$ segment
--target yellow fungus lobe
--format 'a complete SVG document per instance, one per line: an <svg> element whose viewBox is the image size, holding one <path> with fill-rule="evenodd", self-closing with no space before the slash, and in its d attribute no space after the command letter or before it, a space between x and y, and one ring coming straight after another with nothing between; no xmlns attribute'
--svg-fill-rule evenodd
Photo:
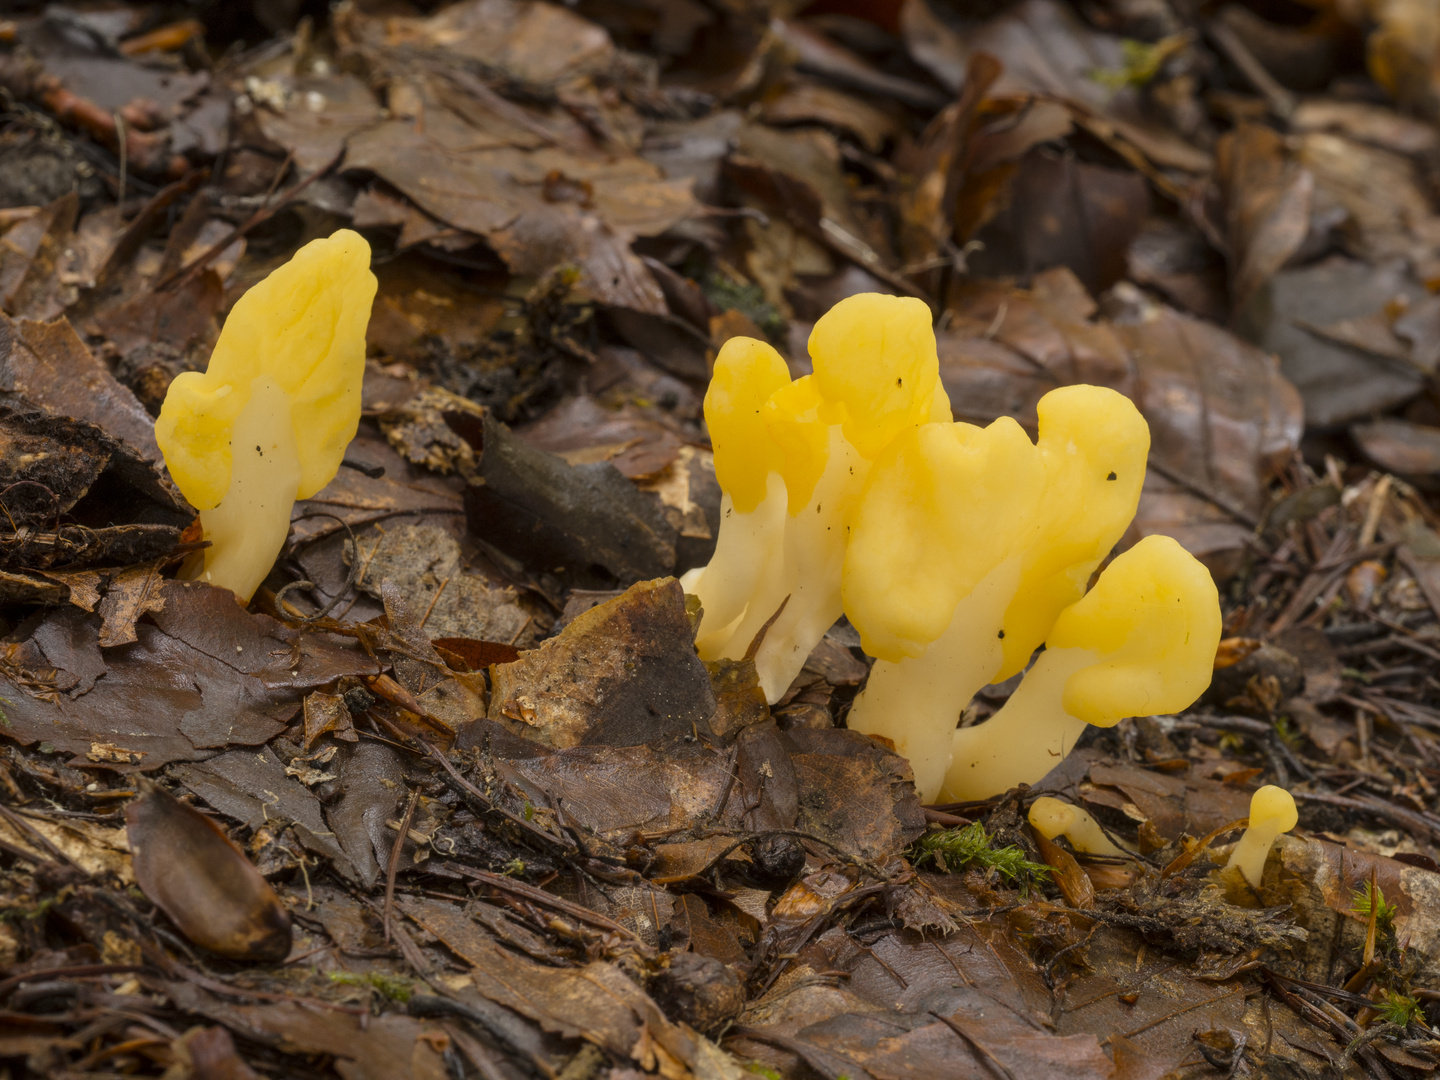
<svg viewBox="0 0 1440 1080"><path fill-rule="evenodd" d="M220 503L231 483L231 438L235 421L251 399L253 381L263 376L273 380L289 401L300 470L299 499L314 495L333 478L358 425L365 350L365 333L376 288L367 242L354 231L342 230L328 238L310 242L290 260L244 294L230 312L205 372L184 372L172 382L154 430L173 480L195 508L207 511Z"/></svg>
<svg viewBox="0 0 1440 1080"><path fill-rule="evenodd" d="M1272 846L1279 835L1293 829L1299 820L1294 798L1286 789L1273 785L1265 785L1252 794L1248 827L1234 847L1227 865L1239 869L1249 883L1258 888L1262 882L1264 867Z"/></svg>
<svg viewBox="0 0 1440 1080"><path fill-rule="evenodd" d="M1093 572L1121 538L1136 513L1150 444L1148 425L1129 398L1105 387L1075 385L1048 392L1038 404L1038 448L1047 476L1037 531L1027 545L1019 586L1005 616L1004 660L995 680L1001 681L1024 669L1036 648L1045 641L1058 614L1083 596Z"/></svg>
<svg viewBox="0 0 1440 1080"><path fill-rule="evenodd" d="M721 489L730 495L735 511L747 515L765 498L768 475L781 467L781 453L765 426L764 408L773 393L790 384L790 375L784 360L770 345L752 338L737 337L729 339L719 351L704 402L704 414L714 450L716 477Z"/></svg>
<svg viewBox="0 0 1440 1080"><path fill-rule="evenodd" d="M868 293L843 299L816 322L808 343L820 396L845 406L844 435L862 457L872 460L901 433L931 419L933 399L938 385L938 359L930 309L919 299Z"/></svg>
<svg viewBox="0 0 1440 1080"><path fill-rule="evenodd" d="M1067 714L1091 724L1109 727L1125 717L1153 715L1187 709L1209 685L1221 632L1218 592L1209 571L1171 537L1149 535L1111 562L1090 592L1059 615L1047 640L1047 650L1081 649L1098 655L1099 661L1072 673L1064 685L1063 706Z"/></svg>
<svg viewBox="0 0 1440 1080"><path fill-rule="evenodd" d="M208 547L200 569L188 562L182 572L230 589L246 602L270 570L286 539L294 500L312 496L332 480L358 427L365 352L365 333L376 288L368 244L355 232L343 229L327 239L314 241L242 296L230 312L205 372L184 372L172 382L155 427L156 438L173 479L199 513Z"/></svg>

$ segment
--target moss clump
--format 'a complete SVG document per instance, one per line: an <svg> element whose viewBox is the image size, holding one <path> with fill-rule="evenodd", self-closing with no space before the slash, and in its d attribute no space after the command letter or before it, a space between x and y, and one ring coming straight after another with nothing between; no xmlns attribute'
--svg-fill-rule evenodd
<svg viewBox="0 0 1440 1080"><path fill-rule="evenodd" d="M957 872L973 865L977 865L997 874L1007 882L1025 891L1047 881L1050 867L1028 860L1024 850L1014 845L996 847L982 824L977 822L967 825L928 833L913 844L907 854L917 868L933 867L943 872Z"/></svg>
<svg viewBox="0 0 1440 1080"><path fill-rule="evenodd" d="M412 984L409 980L379 972L360 973L346 972L331 972L328 977L332 983L339 985L362 987L374 990L386 998L404 1004L408 1004L412 993Z"/></svg>
<svg viewBox="0 0 1440 1080"><path fill-rule="evenodd" d="M715 308L721 311L737 310L749 318L772 339L778 338L785 330L785 319L777 308L766 300L764 290L758 285L747 282L739 282L722 273L712 271L701 278L699 283L703 292Z"/></svg>

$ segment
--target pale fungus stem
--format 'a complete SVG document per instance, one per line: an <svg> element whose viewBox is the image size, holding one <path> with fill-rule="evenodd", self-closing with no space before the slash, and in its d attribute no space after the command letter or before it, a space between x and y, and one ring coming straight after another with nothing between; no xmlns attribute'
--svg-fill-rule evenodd
<svg viewBox="0 0 1440 1080"><path fill-rule="evenodd" d="M1232 849L1227 867L1238 869L1251 886L1258 888L1261 884L1268 855L1278 836L1294 828L1299 819L1294 798L1285 789L1272 785L1265 785L1252 794L1249 823L1243 835Z"/></svg>
<svg viewBox="0 0 1440 1080"><path fill-rule="evenodd" d="M1034 829L1049 840L1063 835L1077 852L1096 855L1123 856L1128 854L1107 837L1096 821L1084 809L1052 797L1042 796L1033 802L1027 818Z"/></svg>

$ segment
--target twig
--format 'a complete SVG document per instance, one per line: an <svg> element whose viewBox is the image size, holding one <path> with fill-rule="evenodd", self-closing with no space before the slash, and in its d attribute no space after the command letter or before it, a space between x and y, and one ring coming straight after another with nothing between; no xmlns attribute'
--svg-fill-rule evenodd
<svg viewBox="0 0 1440 1080"><path fill-rule="evenodd" d="M981 1043L966 1032L952 1020L931 1010L928 1014L949 1028L969 1046L986 1066L996 1072L1005 1080L1015 1080L1014 1074Z"/></svg>
<svg viewBox="0 0 1440 1080"><path fill-rule="evenodd" d="M334 169L343 158L346 149L342 146L333 158L325 165L292 187L277 201L263 207L187 265L175 271L151 287L154 293L181 288L200 273L204 267L236 241L283 209L311 184Z"/></svg>
<svg viewBox="0 0 1440 1080"><path fill-rule="evenodd" d="M418 786L412 792L389 858L382 920L385 928L385 940L388 945L391 939L391 927L393 916L395 882L404 843L408 835L420 793Z"/></svg>
<svg viewBox="0 0 1440 1080"><path fill-rule="evenodd" d="M313 511L303 515L297 520L306 520L319 517L327 517L339 522L346 532L351 546L351 563L349 572L343 586L323 609L309 616L299 617L293 620L303 625L326 618L339 602L357 583L360 569L360 555L357 539L349 523L337 515L321 511ZM305 588L312 589L316 587L314 582L302 579L288 583L277 591L274 596L275 608L283 615L287 613L281 605L284 595L292 589Z"/></svg>
<svg viewBox="0 0 1440 1080"><path fill-rule="evenodd" d="M1208 22L1205 28L1207 33L1219 48L1236 66L1251 84L1266 100L1272 112L1281 119L1289 119L1294 113L1296 106L1294 96L1274 79L1235 32L1223 22L1217 19Z"/></svg>

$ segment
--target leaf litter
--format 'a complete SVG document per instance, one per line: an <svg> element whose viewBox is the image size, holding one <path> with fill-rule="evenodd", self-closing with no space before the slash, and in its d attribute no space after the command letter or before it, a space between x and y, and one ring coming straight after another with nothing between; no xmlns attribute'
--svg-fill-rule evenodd
<svg viewBox="0 0 1440 1080"><path fill-rule="evenodd" d="M0 1065L12 1076L683 1077L1420 1076L1436 1071L1439 992L1440 570L1437 253L1435 11L1423 4L983 3L753 5L463 0L452 5L17 5L0 20L0 810ZM981 804L921 807L906 762L843 724L869 665L842 619L772 707L749 660L701 663L693 647L697 613L673 577L711 557L721 503L700 406L716 348L736 333L769 338L802 375L810 324L837 300L863 290L918 295L936 312L942 376L959 420L1033 419L1041 394L1083 380L1131 395L1153 431L1149 476L1131 536L1175 535L1220 583L1227 627L1210 692L1189 712L1096 730L1040 784ZM218 590L173 579L200 534L158 456L152 420L174 375L202 367L232 302L306 241L348 223L378 252L362 425L336 480L297 507L287 550L247 611ZM1255 888L1215 870L1261 783L1291 788L1302 815ZM1090 857L1029 830L1027 804L1041 792L1083 805L1135 858ZM1006 701L1007 684L983 690L962 721L981 721Z"/></svg>

